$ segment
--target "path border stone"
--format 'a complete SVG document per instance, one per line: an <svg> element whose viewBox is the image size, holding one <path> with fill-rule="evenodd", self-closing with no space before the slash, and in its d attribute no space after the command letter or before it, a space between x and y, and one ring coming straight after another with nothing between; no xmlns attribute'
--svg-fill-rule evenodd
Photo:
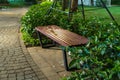
<svg viewBox="0 0 120 80"><path fill-rule="evenodd" d="M28 51L26 47L25 46L25 45L21 37L21 35L23 34L19 33L19 38L20 42L23 52L24 53L27 60L33 70L36 74L39 80L49 80L47 78L37 65L33 60ZM18 32L19 32L19 31L18 30Z"/></svg>

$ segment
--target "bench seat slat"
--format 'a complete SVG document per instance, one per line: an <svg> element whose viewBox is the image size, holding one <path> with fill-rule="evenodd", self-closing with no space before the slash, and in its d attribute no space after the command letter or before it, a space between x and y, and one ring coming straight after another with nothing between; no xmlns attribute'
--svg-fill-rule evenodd
<svg viewBox="0 0 120 80"><path fill-rule="evenodd" d="M48 37L53 40L60 44L60 45L65 46L73 46L77 45L86 44L88 41L88 39L84 37L74 33L67 30L65 30L61 28L57 27L59 26L54 25L50 25L45 27L41 26L35 28L35 29Z"/></svg>

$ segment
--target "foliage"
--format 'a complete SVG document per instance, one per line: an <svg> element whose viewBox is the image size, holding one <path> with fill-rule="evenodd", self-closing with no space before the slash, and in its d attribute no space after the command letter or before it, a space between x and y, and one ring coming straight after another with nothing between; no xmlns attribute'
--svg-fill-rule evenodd
<svg viewBox="0 0 120 80"><path fill-rule="evenodd" d="M45 15L51 4L50 2L44 2L41 4L34 5L31 7L30 8L26 14L21 18L21 22L22 26L21 31L23 34L23 38L26 43L34 45L34 44L38 43L38 40L33 39L36 37L35 34L36 36L35 31L35 27L37 27L37 26L46 24L47 26L46 21L48 18L46 17L45 19ZM31 40L32 38L32 42Z"/></svg>
<svg viewBox="0 0 120 80"><path fill-rule="evenodd" d="M87 22L85 22L79 17L77 17L81 15L81 13L74 14L72 21L72 22L69 23L68 16L69 15L65 14L65 12L58 10L58 8L61 9L61 7L59 8L58 6L56 11L56 9L52 10L51 14L47 15L46 15L48 11L50 8L52 2L43 2L40 4L34 5L31 7L30 8L26 14L21 19L22 28L21 29L22 33L25 33L26 34L30 36L24 36L24 34L23 34L23 38L24 40L27 44L38 45L38 40L35 39L38 38L34 35L36 35L35 32L35 28L36 26L49 25L53 24L56 25L61 26L63 28L70 30L74 32L80 33L80 29L81 31L80 27L78 27L84 24ZM107 16L106 21L109 21ZM100 9L99 11L103 16L103 13L101 13ZM31 43L30 39L33 39ZM89 13L93 14L94 12L91 13L90 11ZM56 5L59 6L59 4ZM96 14L95 12L94 16ZM119 21L119 20L120 19L116 20ZM103 10L102 12L104 12ZM100 14L99 16L101 16ZM104 18L103 20L105 20ZM79 26L77 26L78 24Z"/></svg>
<svg viewBox="0 0 120 80"><path fill-rule="evenodd" d="M52 14L51 12L48 16L47 14L47 10L48 11L51 4L51 2L44 2L41 4L39 4L32 6L26 14L27 15L23 16L21 20L22 26L21 30L23 34L23 39L24 39L26 43L31 44L33 45L38 44L38 40L36 37L35 31L35 27L41 25L49 25L53 24L69 30L86 37L89 39L89 43L83 46L77 47L67 47L67 51L70 55L71 59L72 59L69 65L70 68L74 68L75 67L78 69L80 69L80 71L76 71L74 72L68 77L63 78L63 80L119 80L120 78L120 41L120 28L113 23L104 21L105 19L106 18L101 18L95 17L89 18L84 21L83 19L78 17L81 14L75 13L73 16L73 17L69 23L68 17L64 12L56 10L52 10Z"/></svg>
<svg viewBox="0 0 120 80"><path fill-rule="evenodd" d="M38 2L49 1L47 0L35 0Z"/></svg>
<svg viewBox="0 0 120 80"><path fill-rule="evenodd" d="M103 5L101 1L102 0L97 0L96 2L96 6L103 7ZM109 0L103 0L104 4L107 5L108 1Z"/></svg>
<svg viewBox="0 0 120 80"><path fill-rule="evenodd" d="M118 0L112 0L112 4L116 5L120 5L120 1Z"/></svg>
<svg viewBox="0 0 120 80"><path fill-rule="evenodd" d="M102 22L102 19L96 18L90 18L92 19L85 22L85 25L83 26L78 26L80 27L79 31L77 31L79 34L84 35L89 38L89 40L90 42L84 46L78 47L68 47L67 49L69 54L72 59L72 60L69 65L70 69L71 68L77 67L76 68L81 70L79 71L73 72L71 76L68 77L63 79L64 80L119 80L120 78L120 44L120 30L119 26L114 25L114 23L106 23Z"/></svg>
<svg viewBox="0 0 120 80"><path fill-rule="evenodd" d="M9 2L6 0L0 0L0 4L4 4L5 2L5 4Z"/></svg>
<svg viewBox="0 0 120 80"><path fill-rule="evenodd" d="M34 45L38 45L38 41L39 43L38 39L36 39L37 37L35 31L35 27L40 26L46 25L50 25L52 24L62 26L63 28L67 28L65 27L70 28L67 26L68 22L68 16L62 14L64 14L64 13L54 10L51 11L53 12L48 15L48 11L50 10L50 5L51 7L52 2L43 2L40 4L34 5L31 7L30 8L26 14L21 18L21 25L22 23L21 31L23 34L23 40L24 40L26 44ZM59 7L59 4L58 5Z"/></svg>

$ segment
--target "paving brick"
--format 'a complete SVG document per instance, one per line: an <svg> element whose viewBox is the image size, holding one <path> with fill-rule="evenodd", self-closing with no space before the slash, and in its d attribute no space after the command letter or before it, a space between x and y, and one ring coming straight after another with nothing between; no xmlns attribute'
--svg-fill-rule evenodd
<svg viewBox="0 0 120 80"><path fill-rule="evenodd" d="M41 77L43 78L47 80L44 74L39 74L39 72L41 72L39 68L38 70L38 67L35 68L34 66L38 66L35 63L25 47L23 43L24 42L21 42L18 31L19 31L20 22L19 24L20 17L19 19L18 16L5 14L3 14L1 15L0 16L0 80L41 80L41 79ZM16 11L15 13L13 9L14 14L16 14ZM42 76L40 77L39 77L37 76ZM0 13L1 14L1 11Z"/></svg>
<svg viewBox="0 0 120 80"><path fill-rule="evenodd" d="M7 74L7 71L5 70L1 71L0 70L0 75L5 74Z"/></svg>
<svg viewBox="0 0 120 80"><path fill-rule="evenodd" d="M8 74L1 74L0 77L3 78L7 78L8 76Z"/></svg>
<svg viewBox="0 0 120 80"><path fill-rule="evenodd" d="M34 80L32 79L24 79L27 80Z"/></svg>
<svg viewBox="0 0 120 80"><path fill-rule="evenodd" d="M25 79L29 79L32 78L32 75L28 74L30 75L25 75Z"/></svg>
<svg viewBox="0 0 120 80"><path fill-rule="evenodd" d="M7 70L13 70L14 68L8 65Z"/></svg>
<svg viewBox="0 0 120 80"><path fill-rule="evenodd" d="M33 73L33 71L25 71L25 75L26 73L27 75Z"/></svg>
<svg viewBox="0 0 120 80"><path fill-rule="evenodd" d="M12 74L16 72L14 70L10 70L9 69L8 74Z"/></svg>
<svg viewBox="0 0 120 80"><path fill-rule="evenodd" d="M21 77L17 77L17 80L25 80L24 76L19 76Z"/></svg>
<svg viewBox="0 0 120 80"><path fill-rule="evenodd" d="M33 80L39 80L37 78L33 77ZM46 80L47 80L47 79L46 78Z"/></svg>
<svg viewBox="0 0 120 80"><path fill-rule="evenodd" d="M32 69L29 67L27 68L25 68L24 71L30 71Z"/></svg>
<svg viewBox="0 0 120 80"><path fill-rule="evenodd" d="M10 78L16 78L16 74L14 73L10 74L7 76Z"/></svg>
<svg viewBox="0 0 120 80"><path fill-rule="evenodd" d="M0 80L8 80L8 78L1 78Z"/></svg>
<svg viewBox="0 0 120 80"><path fill-rule="evenodd" d="M0 71L6 70L5 69L5 67L0 67ZM1 64L1 66L2 66L2 65Z"/></svg>
<svg viewBox="0 0 120 80"><path fill-rule="evenodd" d="M8 80L16 80L16 77L12 78L8 78Z"/></svg>

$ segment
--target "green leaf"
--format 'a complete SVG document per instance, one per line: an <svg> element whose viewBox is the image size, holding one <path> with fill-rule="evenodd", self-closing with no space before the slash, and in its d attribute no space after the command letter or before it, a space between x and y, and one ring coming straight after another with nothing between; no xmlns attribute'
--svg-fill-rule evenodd
<svg viewBox="0 0 120 80"><path fill-rule="evenodd" d="M119 80L120 80L120 73L119 71L118 76Z"/></svg>
<svg viewBox="0 0 120 80"><path fill-rule="evenodd" d="M103 48L101 52L101 55L104 55L106 50L106 48Z"/></svg>
<svg viewBox="0 0 120 80"><path fill-rule="evenodd" d="M69 68L75 68L79 69L80 67L80 60L78 59L73 59L69 64Z"/></svg>
<svg viewBox="0 0 120 80"><path fill-rule="evenodd" d="M76 67L76 63L77 59L72 60L69 64L69 67L72 68Z"/></svg>
<svg viewBox="0 0 120 80"><path fill-rule="evenodd" d="M88 49L84 47L84 50L86 54L90 54L89 50Z"/></svg>
<svg viewBox="0 0 120 80"><path fill-rule="evenodd" d="M96 35L95 37L95 43L99 42L98 41L98 37Z"/></svg>
<svg viewBox="0 0 120 80"><path fill-rule="evenodd" d="M100 73L99 71L97 75L101 78L107 78L107 76L108 76L106 71L100 71Z"/></svg>
<svg viewBox="0 0 120 80"><path fill-rule="evenodd" d="M120 50L120 46L116 46L117 49Z"/></svg>

